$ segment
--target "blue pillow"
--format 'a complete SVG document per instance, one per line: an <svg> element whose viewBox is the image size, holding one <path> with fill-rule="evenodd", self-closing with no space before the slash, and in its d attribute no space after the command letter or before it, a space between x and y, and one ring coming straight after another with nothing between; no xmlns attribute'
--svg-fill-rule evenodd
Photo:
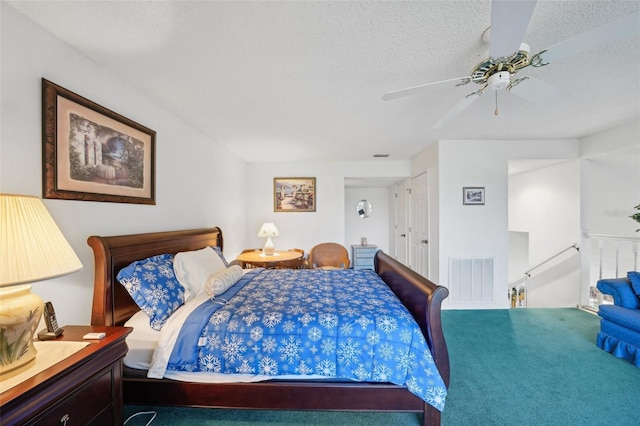
<svg viewBox="0 0 640 426"><path fill-rule="evenodd" d="M226 268L230 267L229 266L229 264L226 260L224 256L220 247L214 246L212 246L213 250L217 253L223 262Z"/></svg>
<svg viewBox="0 0 640 426"><path fill-rule="evenodd" d="M631 284L635 292L639 297L640 295L640 272L635 271L631 271L626 274L628 278L631 282Z"/></svg>
<svg viewBox="0 0 640 426"><path fill-rule="evenodd" d="M175 276L173 268L173 255L163 254L134 262L120 271L117 276L118 281L123 285L141 310L149 316L151 327L156 330L160 330L172 313L184 304L184 287L180 284Z"/></svg>

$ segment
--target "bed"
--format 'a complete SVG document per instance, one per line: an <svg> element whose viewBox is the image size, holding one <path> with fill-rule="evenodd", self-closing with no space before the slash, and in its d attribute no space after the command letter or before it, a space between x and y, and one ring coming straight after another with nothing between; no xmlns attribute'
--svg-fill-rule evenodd
<svg viewBox="0 0 640 426"><path fill-rule="evenodd" d="M146 371L125 367L123 386L124 403L128 404L247 409L362 411L396 412L410 412L423 413L423 425L440 425L441 412L411 392L406 387L388 383L335 380L272 380L249 383L207 383L148 378ZM223 248L223 232L218 227L210 228L103 237L92 236L87 240L94 253L95 277L91 321L93 325L123 325L137 313L140 309L126 290L116 279L118 272L135 261L162 254L173 254L210 247ZM375 271L408 310L417 323L427 343L442 381L448 388L450 373L448 352L441 324L441 303L449 295L446 288L435 284L404 266L379 250L375 258Z"/></svg>

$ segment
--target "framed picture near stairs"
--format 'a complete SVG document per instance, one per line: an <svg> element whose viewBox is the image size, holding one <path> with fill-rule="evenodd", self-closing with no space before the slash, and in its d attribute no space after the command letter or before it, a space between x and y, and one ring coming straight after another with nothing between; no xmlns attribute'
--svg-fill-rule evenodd
<svg viewBox="0 0 640 426"><path fill-rule="evenodd" d="M485 187L463 187L463 205L485 205Z"/></svg>

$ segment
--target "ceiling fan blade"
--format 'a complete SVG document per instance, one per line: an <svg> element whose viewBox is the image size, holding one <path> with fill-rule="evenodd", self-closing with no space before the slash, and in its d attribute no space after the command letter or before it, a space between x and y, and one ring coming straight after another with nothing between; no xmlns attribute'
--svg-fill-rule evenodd
<svg viewBox="0 0 640 426"><path fill-rule="evenodd" d="M439 129L443 127L446 123L460 114L472 104L476 100L481 96L478 94L473 94L464 98L460 101L449 111L437 122L433 125L432 129Z"/></svg>
<svg viewBox="0 0 640 426"><path fill-rule="evenodd" d="M418 93L431 86L446 83L457 81L461 84L470 81L470 77L459 77L461 78L456 78L430 83L412 87L390 92L383 95L382 100L390 100L406 96L409 96Z"/></svg>
<svg viewBox="0 0 640 426"><path fill-rule="evenodd" d="M527 77L526 80L510 88L510 92L515 94L520 97L539 106L546 107L559 103L568 96L567 92L545 82L532 77Z"/></svg>
<svg viewBox="0 0 640 426"><path fill-rule="evenodd" d="M489 53L492 58L508 57L519 51L521 43L534 10L536 4L536 0L494 0L492 4L492 9L490 41Z"/></svg>
<svg viewBox="0 0 640 426"><path fill-rule="evenodd" d="M539 54L543 63L548 63L595 48L602 45L640 33L640 12L636 12L617 20L585 32L579 35L556 44Z"/></svg>

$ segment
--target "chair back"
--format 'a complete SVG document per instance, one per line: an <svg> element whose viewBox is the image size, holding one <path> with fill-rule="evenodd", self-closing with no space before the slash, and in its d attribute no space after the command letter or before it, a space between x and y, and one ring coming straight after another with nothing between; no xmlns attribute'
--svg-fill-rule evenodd
<svg viewBox="0 0 640 426"><path fill-rule="evenodd" d="M346 248L338 243L328 242L324 243L320 243L312 248L309 254L308 264L310 268L323 269L348 269L350 264L348 252Z"/></svg>

